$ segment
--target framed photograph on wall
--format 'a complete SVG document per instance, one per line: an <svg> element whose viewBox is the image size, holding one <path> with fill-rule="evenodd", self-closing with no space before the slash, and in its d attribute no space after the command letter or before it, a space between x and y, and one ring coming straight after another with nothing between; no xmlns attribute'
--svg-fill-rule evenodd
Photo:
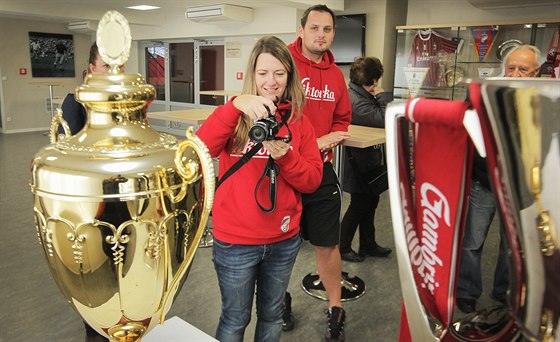
<svg viewBox="0 0 560 342"><path fill-rule="evenodd" d="M32 77L75 77L74 54L73 36L69 34L57 34L51 33L29 32L29 43Z"/></svg>

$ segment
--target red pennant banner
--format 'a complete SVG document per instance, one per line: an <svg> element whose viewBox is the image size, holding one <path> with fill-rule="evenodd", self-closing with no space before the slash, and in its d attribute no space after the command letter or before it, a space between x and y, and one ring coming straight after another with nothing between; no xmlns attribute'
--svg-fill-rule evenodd
<svg viewBox="0 0 560 342"><path fill-rule="evenodd" d="M498 32L497 28L490 26L484 26L480 27L475 27L471 28L472 33L479 60L480 63L484 61L494 42Z"/></svg>

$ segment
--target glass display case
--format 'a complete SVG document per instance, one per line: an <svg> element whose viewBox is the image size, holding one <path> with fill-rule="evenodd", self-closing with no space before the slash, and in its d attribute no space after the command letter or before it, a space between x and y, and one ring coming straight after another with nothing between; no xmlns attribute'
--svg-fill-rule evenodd
<svg viewBox="0 0 560 342"><path fill-rule="evenodd" d="M394 99L407 99L411 97L422 97L444 99L465 100L467 95L466 86L459 81L464 78L481 78L502 76L502 60L510 49L521 44L529 44L537 46L542 51L541 63L545 62L550 48L558 34L560 23L552 20L536 20L529 23L490 24L486 25L445 27L397 26L397 41L395 71Z"/></svg>

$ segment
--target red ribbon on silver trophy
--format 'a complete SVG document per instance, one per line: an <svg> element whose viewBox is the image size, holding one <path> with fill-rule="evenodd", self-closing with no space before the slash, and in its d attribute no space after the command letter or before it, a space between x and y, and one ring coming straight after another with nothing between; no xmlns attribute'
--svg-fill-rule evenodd
<svg viewBox="0 0 560 342"><path fill-rule="evenodd" d="M479 63L484 61L494 42L498 32L496 28L492 26L482 26L480 27L475 27L471 28L472 33L478 55Z"/></svg>
<svg viewBox="0 0 560 342"><path fill-rule="evenodd" d="M463 124L464 113L470 106L466 102L426 99L410 99L406 106L406 118L414 124L414 150L413 154L414 174L414 202L409 189L407 170L408 164L402 157L403 151L399 151L399 167L404 216L404 223L409 255L417 289L421 300L428 314L446 327L450 324L453 312L455 281L458 266L459 244L466 212L467 189L470 185L470 174L473 148ZM407 320L401 320L401 333L407 332L409 327L403 327Z"/></svg>

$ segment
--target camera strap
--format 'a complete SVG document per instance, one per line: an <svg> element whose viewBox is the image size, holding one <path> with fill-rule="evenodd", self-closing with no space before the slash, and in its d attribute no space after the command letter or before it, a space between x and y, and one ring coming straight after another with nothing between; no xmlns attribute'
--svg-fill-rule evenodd
<svg viewBox="0 0 560 342"><path fill-rule="evenodd" d="M274 159L269 155L263 174L256 185L254 194L256 202L262 211L269 213L274 211L276 203L277 183L277 177L280 171L279 166L274 163ZM270 177L269 190L269 197L271 204L270 208L266 208L261 205L258 199L258 190L261 184L265 177Z"/></svg>
<svg viewBox="0 0 560 342"><path fill-rule="evenodd" d="M216 184L216 189L229 177L239 169L253 157L257 152L259 150L262 148L262 143L257 143L253 148L246 153L229 169L228 170Z"/></svg>
<svg viewBox="0 0 560 342"><path fill-rule="evenodd" d="M263 174L256 185L254 194L256 203L262 211L269 213L274 211L276 205L277 193L277 177L280 171L280 167L276 165L272 156L269 156ZM270 208L266 208L262 206L258 199L257 194L262 182L266 177L270 177L269 188L269 197L271 204ZM281 123L279 127L286 126L289 134L288 137L282 138L275 137L275 140L281 140L287 143L292 140L292 134L287 122L288 117L289 119L289 114L287 115L281 115Z"/></svg>
<svg viewBox="0 0 560 342"><path fill-rule="evenodd" d="M269 156L264 171L255 188L255 199L261 210L268 213L273 212L276 204L277 184L277 177L280 171L279 166L275 164L272 156ZM216 183L216 190L222 183L251 159L263 146L262 142L258 143L246 153L229 169L226 172ZM269 196L271 203L271 207L267 208L263 207L258 200L257 194L261 184L265 177L270 177L269 192ZM282 140L287 143L292 140L292 133L287 122L291 113L289 110L287 114L281 115L281 121L279 129L285 125L288 131L288 137L281 138L275 137L276 140Z"/></svg>

